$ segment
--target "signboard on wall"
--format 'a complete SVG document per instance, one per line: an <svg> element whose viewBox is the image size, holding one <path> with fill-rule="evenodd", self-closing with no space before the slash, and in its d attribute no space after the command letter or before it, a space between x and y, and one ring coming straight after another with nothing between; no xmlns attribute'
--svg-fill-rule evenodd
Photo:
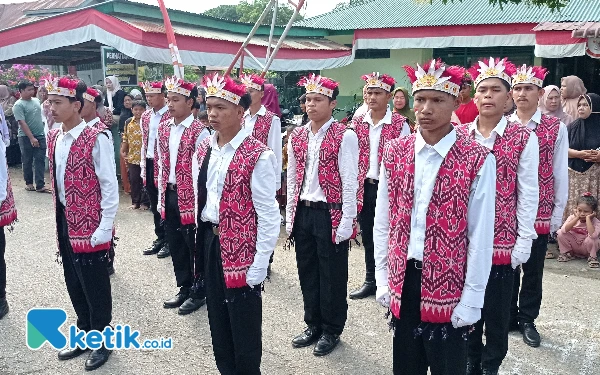
<svg viewBox="0 0 600 375"><path fill-rule="evenodd" d="M102 63L103 72L105 77L113 75L117 77L121 86L137 86L138 82L137 75L137 62L135 59L128 56L111 47L105 47L101 47Z"/></svg>

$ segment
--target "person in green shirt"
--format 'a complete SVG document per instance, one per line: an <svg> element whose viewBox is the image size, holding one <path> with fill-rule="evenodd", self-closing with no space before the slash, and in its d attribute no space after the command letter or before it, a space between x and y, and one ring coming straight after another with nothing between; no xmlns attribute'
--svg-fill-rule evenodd
<svg viewBox="0 0 600 375"><path fill-rule="evenodd" d="M33 83L28 81L21 81L18 86L20 94L20 99L13 105L13 113L19 124L18 139L20 147L24 178L26 183L26 190L44 193L51 192L51 190L45 187L44 175L45 169L46 147L46 141L42 116L42 109L39 99L35 98L35 88ZM35 170L35 188L34 185L34 168Z"/></svg>

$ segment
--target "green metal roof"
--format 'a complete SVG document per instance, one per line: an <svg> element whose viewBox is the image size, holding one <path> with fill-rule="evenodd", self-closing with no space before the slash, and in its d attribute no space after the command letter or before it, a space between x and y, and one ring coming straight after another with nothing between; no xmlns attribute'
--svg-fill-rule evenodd
<svg viewBox="0 0 600 375"><path fill-rule="evenodd" d="M521 23L558 22L600 21L600 0L570 0L567 6L560 10L552 12L549 8L531 6L524 4L507 4L501 8L497 5L490 5L488 0L456 0L445 5L439 0L433 0L433 4L416 0L363 0L361 3L332 11L321 15L296 22L294 26L299 26L335 30L344 30L432 26Z"/></svg>

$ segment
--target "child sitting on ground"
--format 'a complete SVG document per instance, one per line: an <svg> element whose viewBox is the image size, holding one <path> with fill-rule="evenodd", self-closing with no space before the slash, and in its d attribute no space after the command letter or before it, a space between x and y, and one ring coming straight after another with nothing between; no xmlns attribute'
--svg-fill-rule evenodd
<svg viewBox="0 0 600 375"><path fill-rule="evenodd" d="M600 265L597 258L597 251L600 245L599 235L600 233L600 220L596 217L598 206L598 200L591 193L587 192L578 198L573 214L569 217L558 232L558 241L560 252L558 259L559 262L566 262L571 260L575 257L587 257L588 264L590 268L598 268Z"/></svg>

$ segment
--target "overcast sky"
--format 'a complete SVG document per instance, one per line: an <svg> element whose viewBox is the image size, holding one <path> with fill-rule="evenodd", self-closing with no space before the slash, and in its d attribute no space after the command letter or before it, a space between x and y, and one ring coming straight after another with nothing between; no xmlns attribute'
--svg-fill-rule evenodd
<svg viewBox="0 0 600 375"><path fill-rule="evenodd" d="M222 0L200 1L197 2L188 0L164 0L167 8L182 10L195 13L201 13L216 6L226 4L235 4L239 3L239 0ZM306 18L311 17L328 12L334 8L336 4L342 2L347 2L350 0L305 0L305 5L304 10L300 13ZM154 5L158 5L157 1L153 0L133 0L140 2ZM0 0L0 4L16 3L16 0ZM286 0L278 0L281 4L286 3ZM23 1L28 2L28 0Z"/></svg>

